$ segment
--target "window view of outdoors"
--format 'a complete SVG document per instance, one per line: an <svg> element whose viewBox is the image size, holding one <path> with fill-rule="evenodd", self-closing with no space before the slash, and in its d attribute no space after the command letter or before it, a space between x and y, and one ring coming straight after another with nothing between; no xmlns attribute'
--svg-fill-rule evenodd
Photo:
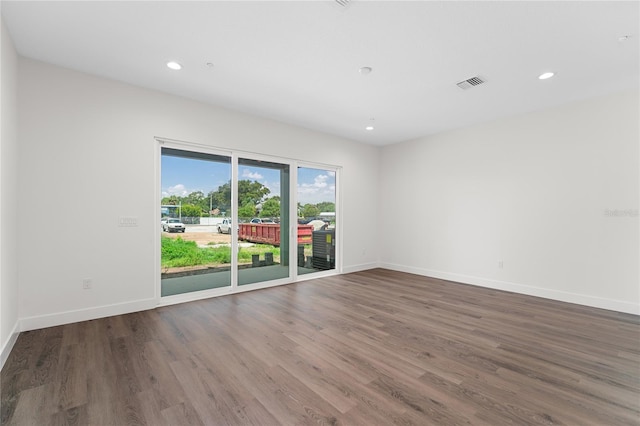
<svg viewBox="0 0 640 426"><path fill-rule="evenodd" d="M231 193L229 187L231 176L231 158L166 148L162 148L161 165L161 204L160 208L161 222L161 295L166 296L227 286L231 286L231 253L230 238L228 234L229 220L225 223L224 219L230 215Z"/></svg>
<svg viewBox="0 0 640 426"><path fill-rule="evenodd" d="M238 165L238 242L239 246L238 261L238 284L243 285L290 277L289 260L290 247L288 230L290 227L289 212L290 174L289 165L240 158ZM251 264L243 263L241 255L248 250L255 250L260 247L261 253L251 254Z"/></svg>
<svg viewBox="0 0 640 426"><path fill-rule="evenodd" d="M231 238L234 231L238 238L237 268L238 286L290 277L290 253L295 250L298 275L335 268L335 171L298 167L297 199L297 220L289 219L290 170L288 165L240 158L238 162L238 215L233 214L231 204L231 158L227 157L162 148L161 200L162 296L166 296L227 286L231 286ZM289 241L289 228L297 222L297 241Z"/></svg>
<svg viewBox="0 0 640 426"><path fill-rule="evenodd" d="M334 171L311 168L298 167L298 176L297 194L298 202L298 273L303 274L323 270L335 269L335 258L336 242L335 237L336 215L336 179Z"/></svg>

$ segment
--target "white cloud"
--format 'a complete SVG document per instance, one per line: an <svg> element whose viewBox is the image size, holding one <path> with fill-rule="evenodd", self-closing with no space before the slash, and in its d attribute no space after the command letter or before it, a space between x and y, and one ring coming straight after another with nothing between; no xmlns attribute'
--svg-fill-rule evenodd
<svg viewBox="0 0 640 426"><path fill-rule="evenodd" d="M243 172L242 177L245 178L249 178L254 180L258 180L263 179L263 176L260 174L256 172L253 172L247 169L246 168Z"/></svg>
<svg viewBox="0 0 640 426"><path fill-rule="evenodd" d="M282 195L280 193L280 182L272 182L270 183L265 180L265 181L261 183L270 190L270 195L269 193L268 197L278 196Z"/></svg>
<svg viewBox="0 0 640 426"><path fill-rule="evenodd" d="M302 195L314 194L317 193L317 188L299 186L298 191L299 194Z"/></svg>
<svg viewBox="0 0 640 426"><path fill-rule="evenodd" d="M331 185L323 190L322 193L325 194L330 195L335 194L335 189L336 191L335 185Z"/></svg>
<svg viewBox="0 0 640 426"><path fill-rule="evenodd" d="M315 176L313 182L307 183L298 183L298 191L299 201L304 204L309 203L315 203L325 201L334 201L335 197L335 180L334 182L335 173L327 171L327 174L322 174Z"/></svg>
<svg viewBox="0 0 640 426"><path fill-rule="evenodd" d="M187 196L192 191L188 191L184 185L182 184L177 184L173 186L169 186L165 191L162 191L162 196L164 197L168 197L174 195L181 197Z"/></svg>
<svg viewBox="0 0 640 426"><path fill-rule="evenodd" d="M317 192L321 189L326 188L328 185L327 181L330 177L327 175L317 175L314 179L314 183L302 183L298 185L299 192L304 193L313 193Z"/></svg>
<svg viewBox="0 0 640 426"><path fill-rule="evenodd" d="M328 176L326 175L319 175L315 177L313 185L318 188L324 188L327 186L327 182Z"/></svg>

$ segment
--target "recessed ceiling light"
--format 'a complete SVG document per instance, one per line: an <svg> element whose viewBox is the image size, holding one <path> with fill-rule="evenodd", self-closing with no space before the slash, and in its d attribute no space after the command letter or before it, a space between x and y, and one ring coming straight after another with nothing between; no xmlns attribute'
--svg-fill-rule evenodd
<svg viewBox="0 0 640 426"><path fill-rule="evenodd" d="M372 68L370 67L362 67L359 69L359 73L363 75L366 75L372 72Z"/></svg>
<svg viewBox="0 0 640 426"><path fill-rule="evenodd" d="M178 63L173 61L167 62L167 67L173 70L179 70L183 67Z"/></svg>
<svg viewBox="0 0 640 426"><path fill-rule="evenodd" d="M554 73L552 72L546 72L542 74L538 77L541 80L545 80L550 78L554 76Z"/></svg>
<svg viewBox="0 0 640 426"><path fill-rule="evenodd" d="M374 130L374 127L372 126L367 126L365 129L365 130L370 131Z"/></svg>

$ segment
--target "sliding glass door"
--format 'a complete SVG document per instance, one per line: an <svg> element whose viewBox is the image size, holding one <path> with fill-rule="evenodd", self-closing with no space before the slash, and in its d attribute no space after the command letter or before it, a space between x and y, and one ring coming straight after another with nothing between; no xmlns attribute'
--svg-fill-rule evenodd
<svg viewBox="0 0 640 426"><path fill-rule="evenodd" d="M191 292L231 286L231 234L227 223L231 213L231 157L227 156L162 147L161 153L161 204L160 208L161 230L161 296L168 296Z"/></svg>
<svg viewBox="0 0 640 426"><path fill-rule="evenodd" d="M239 158L237 187L238 199L238 286L285 279L291 276L289 265L290 244L289 240L290 218L290 165L281 163L244 158Z"/></svg>
<svg viewBox="0 0 640 426"><path fill-rule="evenodd" d="M299 275L336 269L336 171L318 168L306 167L298 167L297 175L298 227L297 231L298 241L298 251L297 258Z"/></svg>
<svg viewBox="0 0 640 426"><path fill-rule="evenodd" d="M298 276L335 270L339 256L337 229L336 169L300 166L296 161L254 154L230 152L176 142L159 140L160 144L160 269L160 293L168 303L255 289L294 281ZM202 292L199 297L188 294Z"/></svg>

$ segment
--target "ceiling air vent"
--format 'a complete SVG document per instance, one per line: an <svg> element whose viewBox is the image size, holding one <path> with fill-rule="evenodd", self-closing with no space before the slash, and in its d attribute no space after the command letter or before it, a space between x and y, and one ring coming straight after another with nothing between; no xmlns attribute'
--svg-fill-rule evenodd
<svg viewBox="0 0 640 426"><path fill-rule="evenodd" d="M352 1L350 0L334 0L336 4L342 7L346 8L349 4Z"/></svg>
<svg viewBox="0 0 640 426"><path fill-rule="evenodd" d="M469 89L475 86L485 83L485 81L476 75L475 77L470 78L457 83L457 86L462 89L465 90Z"/></svg>

